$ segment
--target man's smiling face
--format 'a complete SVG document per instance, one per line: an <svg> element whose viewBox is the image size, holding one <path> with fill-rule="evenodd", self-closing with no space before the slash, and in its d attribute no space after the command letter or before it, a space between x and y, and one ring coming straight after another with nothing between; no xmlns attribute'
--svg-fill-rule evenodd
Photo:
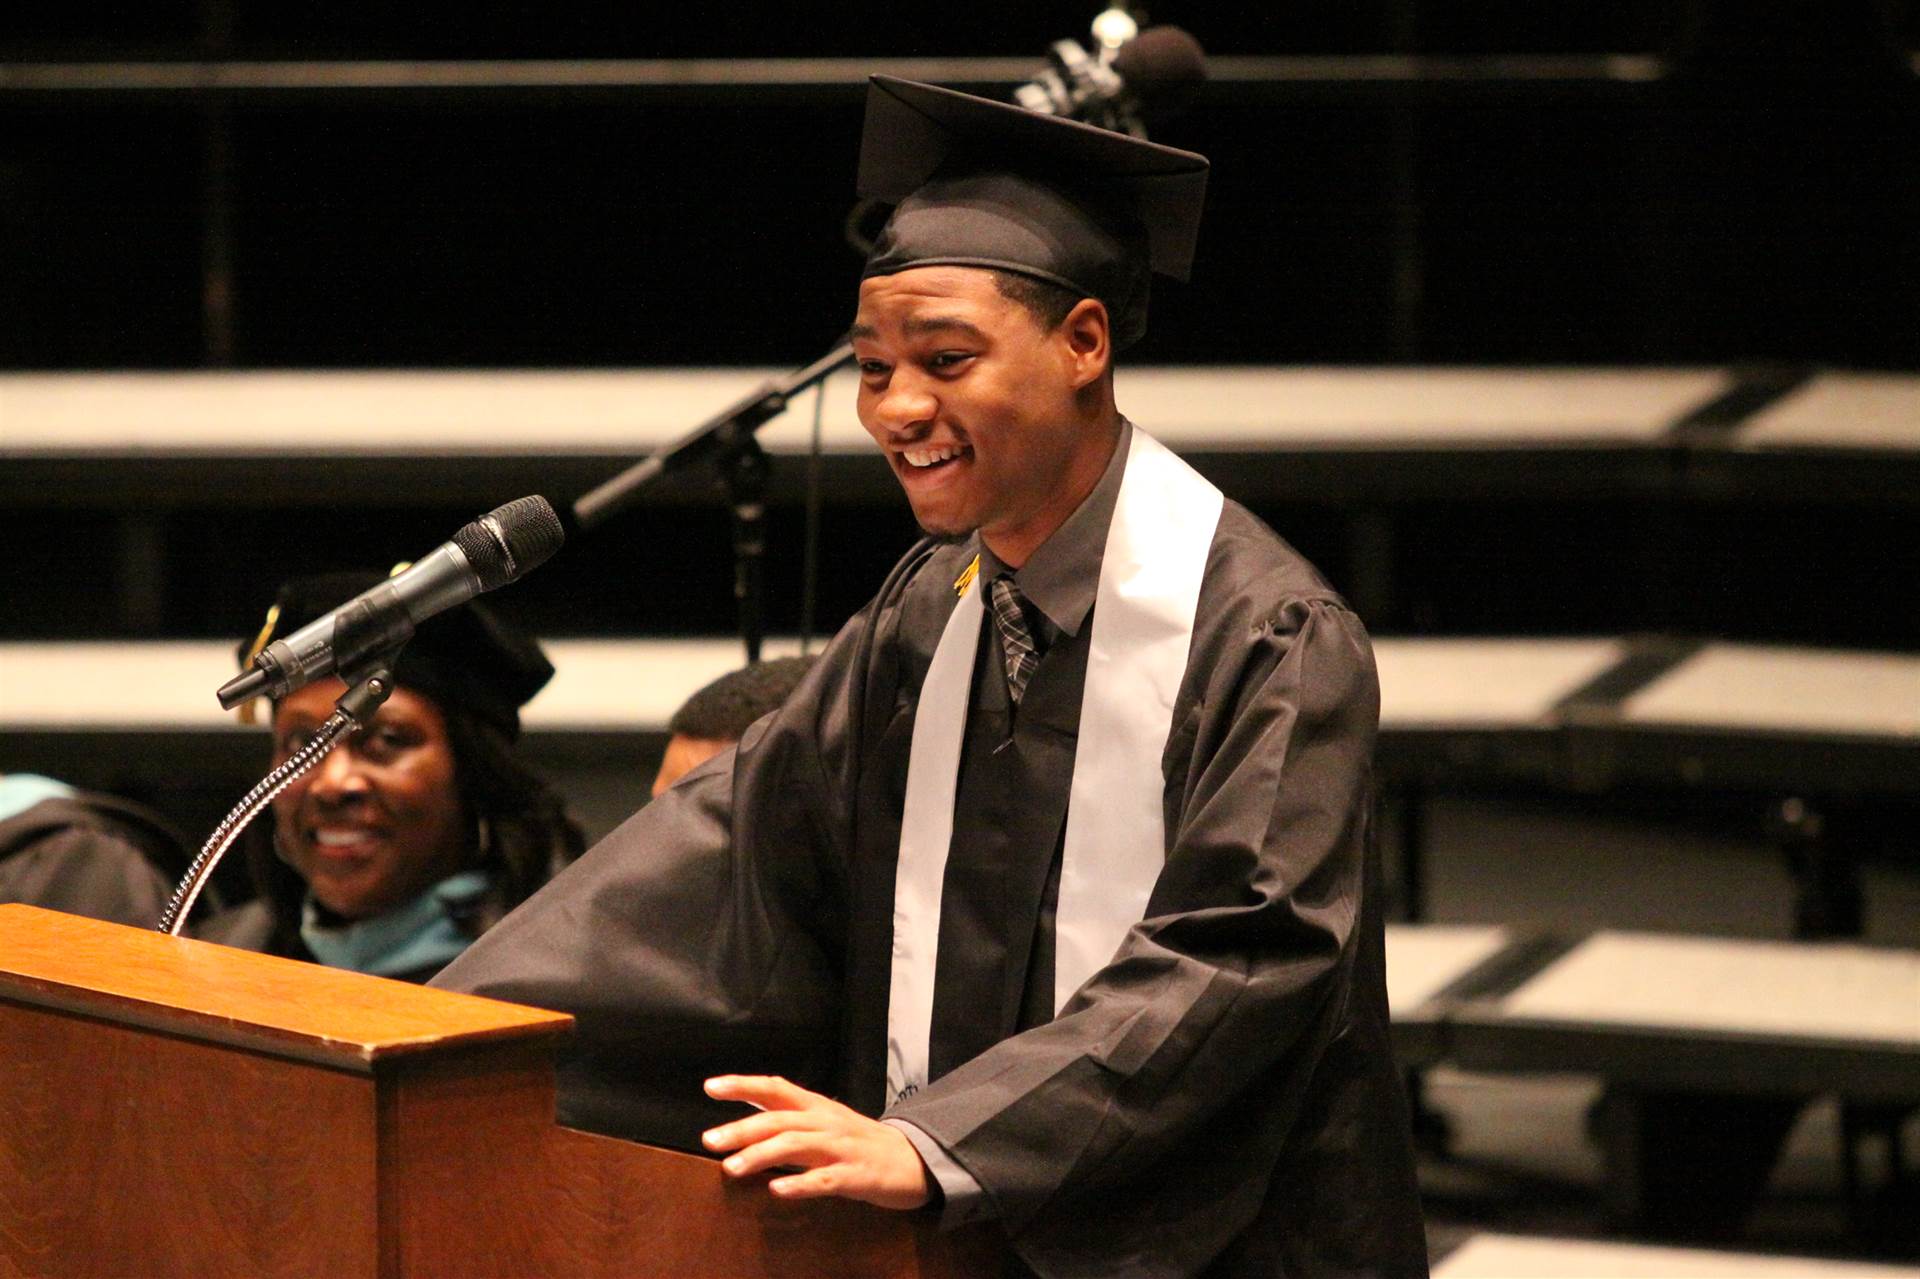
<svg viewBox="0 0 1920 1279"><path fill-rule="evenodd" d="M1089 383L1087 355L1076 351L1071 320L1049 333L1027 307L1003 295L987 269L928 265L863 281L852 339L860 370L859 419L887 456L923 529L949 537L979 530L996 553L1016 565L1064 520L1092 484L1079 482L1092 462L1096 480L1110 444L1080 429L1076 395ZM1105 370L1104 324L1098 365Z"/></svg>

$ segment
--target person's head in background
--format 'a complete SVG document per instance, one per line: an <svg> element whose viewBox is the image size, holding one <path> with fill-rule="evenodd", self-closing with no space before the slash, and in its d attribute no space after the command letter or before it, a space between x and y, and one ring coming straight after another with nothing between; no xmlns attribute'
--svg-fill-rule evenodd
<svg viewBox="0 0 1920 1279"><path fill-rule="evenodd" d="M754 722L782 706L814 663L815 657L789 657L759 662L724 675L692 695L668 721L670 737L651 792L657 798L687 772L737 742Z"/></svg>
<svg viewBox="0 0 1920 1279"><path fill-rule="evenodd" d="M340 744L274 801L269 838L255 838L247 849L255 886L272 918L275 951L298 954L302 946L321 962L397 976L439 966L583 850L583 837L550 787L516 756L520 708L551 679L552 668L535 641L475 602L422 623L394 666L395 690L367 725ZM315 619L379 582L381 574L359 571L298 579L282 587L271 619L250 651ZM295 753L326 720L346 685L330 677L293 692L271 707L275 765Z"/></svg>

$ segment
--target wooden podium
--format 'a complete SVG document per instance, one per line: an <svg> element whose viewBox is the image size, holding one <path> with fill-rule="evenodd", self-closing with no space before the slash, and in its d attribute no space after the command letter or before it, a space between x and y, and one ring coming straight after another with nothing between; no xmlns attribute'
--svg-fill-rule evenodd
<svg viewBox="0 0 1920 1279"><path fill-rule="evenodd" d="M42 1276L588 1276L923 1276L927 1279L998 1274L998 1253L981 1237L936 1236L925 1214L895 1214L844 1201L777 1202L760 1183L734 1184L709 1160L556 1127L553 1053L571 1017L241 951L19 905L0 906L0 1274Z"/></svg>

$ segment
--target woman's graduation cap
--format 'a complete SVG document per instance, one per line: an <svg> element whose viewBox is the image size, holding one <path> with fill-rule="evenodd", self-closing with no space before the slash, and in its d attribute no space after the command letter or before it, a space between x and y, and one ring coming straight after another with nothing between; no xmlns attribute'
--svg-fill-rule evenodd
<svg viewBox="0 0 1920 1279"><path fill-rule="evenodd" d="M863 279L936 264L1001 269L1037 278L1103 301L1110 313L1116 346L1127 346L1145 332L1149 277L1153 271L1185 281L1191 267L1209 167L1205 157L1077 122L921 83L878 75L871 77L858 178L859 195L897 205L868 257Z"/></svg>

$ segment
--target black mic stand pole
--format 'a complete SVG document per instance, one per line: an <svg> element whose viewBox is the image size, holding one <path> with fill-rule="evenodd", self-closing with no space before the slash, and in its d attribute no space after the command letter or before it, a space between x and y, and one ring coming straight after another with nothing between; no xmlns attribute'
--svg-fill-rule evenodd
<svg viewBox="0 0 1920 1279"><path fill-rule="evenodd" d="M386 701L393 688L392 666L400 650L396 647L341 676L350 685L329 716L300 749L274 769L242 799L213 832L180 881L158 923L158 931L175 936L181 933L194 905L219 862L256 817L288 787L329 753L345 735L365 725L378 707Z"/></svg>
<svg viewBox="0 0 1920 1279"><path fill-rule="evenodd" d="M761 426L786 410L792 397L820 383L837 370L854 362L851 345L843 343L815 362L795 372L766 383L692 431L575 500L570 511L577 529L588 530L636 501L639 493L666 474L711 458L719 467L732 511L735 560L735 593L742 637L750 664L760 659L764 623L763 586L765 499L769 460L754 435Z"/></svg>
<svg viewBox="0 0 1920 1279"><path fill-rule="evenodd" d="M749 434L737 440L720 461L731 507L735 564L734 592L741 635L749 664L760 662L764 628L763 612L764 598L763 571L765 544L765 495L771 462L755 437Z"/></svg>

